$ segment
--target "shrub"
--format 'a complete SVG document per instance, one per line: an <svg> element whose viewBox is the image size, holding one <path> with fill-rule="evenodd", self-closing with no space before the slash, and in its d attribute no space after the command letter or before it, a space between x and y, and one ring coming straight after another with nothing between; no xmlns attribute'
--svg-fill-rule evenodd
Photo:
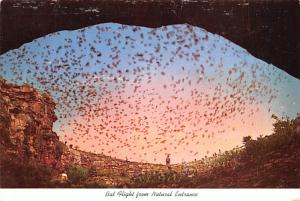
<svg viewBox="0 0 300 201"><path fill-rule="evenodd" d="M86 180L89 175L89 169L83 167L75 166L71 166L67 168L67 174L70 181L71 182L74 184L78 184L80 182Z"/></svg>

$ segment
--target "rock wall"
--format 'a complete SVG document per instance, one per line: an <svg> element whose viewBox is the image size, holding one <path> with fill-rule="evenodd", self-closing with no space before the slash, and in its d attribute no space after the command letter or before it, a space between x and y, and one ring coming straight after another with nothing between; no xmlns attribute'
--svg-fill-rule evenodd
<svg viewBox="0 0 300 201"><path fill-rule="evenodd" d="M52 131L52 125L57 119L54 112L55 104L48 94L42 94L28 85L19 86L8 83L0 77L0 152L2 156L13 157L21 161L33 159L58 171L61 169L61 164L60 160L63 149L63 144L59 142L59 138L56 133Z"/></svg>

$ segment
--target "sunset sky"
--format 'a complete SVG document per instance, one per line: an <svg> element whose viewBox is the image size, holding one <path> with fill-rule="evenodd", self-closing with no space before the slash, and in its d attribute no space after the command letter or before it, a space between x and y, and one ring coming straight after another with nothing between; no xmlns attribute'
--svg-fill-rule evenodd
<svg viewBox="0 0 300 201"><path fill-rule="evenodd" d="M224 151L241 145L243 136L250 135L254 138L260 135L268 135L272 133L272 115L295 117L300 110L300 80L290 76L283 71L252 56L245 50L220 36L210 33L203 29L185 24L167 26L154 29L109 23L92 26L79 30L57 32L35 40L0 56L0 75L11 82L20 84L29 83L40 90L49 92L57 103L56 112L58 119L53 128L58 134L61 140L85 150L129 160L156 163L164 163L166 154L171 154L172 163L186 162L208 156L219 150Z"/></svg>

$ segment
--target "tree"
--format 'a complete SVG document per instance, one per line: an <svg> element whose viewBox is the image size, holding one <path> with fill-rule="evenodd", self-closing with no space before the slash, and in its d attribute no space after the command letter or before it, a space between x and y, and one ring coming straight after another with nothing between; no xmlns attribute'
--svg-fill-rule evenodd
<svg viewBox="0 0 300 201"><path fill-rule="evenodd" d="M246 147L248 143L252 140L252 137L250 136L244 136L243 139L243 141L242 141L245 147Z"/></svg>

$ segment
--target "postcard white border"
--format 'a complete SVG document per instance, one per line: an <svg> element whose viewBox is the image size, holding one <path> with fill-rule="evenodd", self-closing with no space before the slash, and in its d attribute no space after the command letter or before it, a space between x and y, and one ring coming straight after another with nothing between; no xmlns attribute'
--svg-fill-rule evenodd
<svg viewBox="0 0 300 201"><path fill-rule="evenodd" d="M170 201L177 200L184 200L211 201L300 201L300 189L0 189L0 201L61 201L65 200L70 201L96 201L109 200L113 201L126 200L166 200ZM138 192L147 193L150 195L143 197L130 196L126 197L117 194L122 191L128 193L133 192L135 196ZM175 196L176 191L188 193L197 193L197 196ZM173 191L173 196L150 196L154 192L169 193ZM116 192L114 196L107 197L106 195L107 191Z"/></svg>

